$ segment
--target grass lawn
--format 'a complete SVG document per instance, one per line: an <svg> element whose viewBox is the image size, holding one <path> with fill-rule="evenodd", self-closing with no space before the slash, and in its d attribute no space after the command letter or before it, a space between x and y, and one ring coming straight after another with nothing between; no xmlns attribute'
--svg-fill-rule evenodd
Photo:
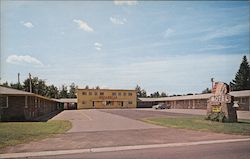
<svg viewBox="0 0 250 159"><path fill-rule="evenodd" d="M63 133L70 129L72 124L68 121L57 120L59 121L38 122L0 122L0 148L6 147L7 146L11 146L22 143L34 140L42 139L48 137L49 137L55 134Z"/></svg>
<svg viewBox="0 0 250 159"><path fill-rule="evenodd" d="M192 130L207 131L221 133L229 134L248 135L250 135L250 120L239 120L238 123L225 123L215 122L203 119L205 118L203 117L192 117L188 118L155 118L141 119L144 121L153 124L169 127L178 128L190 129Z"/></svg>

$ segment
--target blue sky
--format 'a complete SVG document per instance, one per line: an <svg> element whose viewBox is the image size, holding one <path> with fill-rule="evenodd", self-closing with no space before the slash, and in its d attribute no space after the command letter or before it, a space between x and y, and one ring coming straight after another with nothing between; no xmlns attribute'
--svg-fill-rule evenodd
<svg viewBox="0 0 250 159"><path fill-rule="evenodd" d="M102 88L111 88L132 89L138 84L150 93L156 91L164 91L171 94L198 93L210 86L210 78L213 77L218 81L230 82L235 76L244 54L249 58L249 17L250 13L249 2L184 2L162 1L157 2L145 1L96 1L92 2L82 1L37 1L1 1L1 82L7 81L12 82L17 82L17 73L21 72L21 80L27 79L29 71L32 75L46 80L48 84L60 86L64 84L68 85L73 82L80 87L87 85L93 87L98 85Z"/></svg>

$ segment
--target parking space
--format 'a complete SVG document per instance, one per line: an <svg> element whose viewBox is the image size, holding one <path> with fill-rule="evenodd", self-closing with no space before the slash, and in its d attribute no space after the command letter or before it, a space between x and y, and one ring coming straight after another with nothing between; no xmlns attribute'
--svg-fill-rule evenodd
<svg viewBox="0 0 250 159"><path fill-rule="evenodd" d="M52 120L70 120L72 123L72 129L68 131L68 133L77 132L84 132L101 131L122 130L142 129L157 128L162 128L159 126L149 124L139 121L128 118L118 115L108 113L93 109L88 109L90 110L68 110L63 112L59 115L53 118Z"/></svg>

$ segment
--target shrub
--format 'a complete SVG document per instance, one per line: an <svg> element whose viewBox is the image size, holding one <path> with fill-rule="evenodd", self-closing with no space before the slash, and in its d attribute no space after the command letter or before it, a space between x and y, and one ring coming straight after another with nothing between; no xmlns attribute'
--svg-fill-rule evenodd
<svg viewBox="0 0 250 159"><path fill-rule="evenodd" d="M220 113L212 113L207 116L206 119L207 120L215 121L220 122L225 122L226 120L225 114L222 112L218 112Z"/></svg>

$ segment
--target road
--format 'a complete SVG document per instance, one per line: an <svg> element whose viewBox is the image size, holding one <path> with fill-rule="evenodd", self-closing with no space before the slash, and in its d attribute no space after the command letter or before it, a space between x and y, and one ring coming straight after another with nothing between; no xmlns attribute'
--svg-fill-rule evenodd
<svg viewBox="0 0 250 159"><path fill-rule="evenodd" d="M224 141L235 139L245 139L249 137L245 136L222 134L181 129L169 128L153 125L138 120L140 119L150 117L170 117L193 116L177 113L173 113L169 112L132 109L114 109L110 110L70 110L64 111L50 120L70 120L74 126L66 134L60 134L53 137L41 140L6 148L0 151L1 153L13 155L18 157L19 153L26 153L26 157L32 156L37 157L33 155L42 153L44 157L44 152L51 153L44 158L51 158L55 157L62 158L81 158L81 154L86 158L113 158L120 158L130 156L136 156L139 158L152 158L153 153L158 159L169 154L174 155L173 151L180 152L184 149L190 149L190 152L182 151L188 155L197 154L198 157L200 153L206 149L202 147L209 147L212 152L216 154L215 150L225 152L228 150L228 157L233 156L229 154L233 151L224 149L224 147L234 148L238 152L243 154L238 158L247 155L249 151L246 151L246 147L249 150L250 145L249 141L241 141L224 143ZM133 146L129 151L118 151L93 153L95 149L111 148L115 150L125 146ZM189 144L193 142L197 143L202 142L218 141L219 140L223 140L223 142L215 144L211 143L200 146ZM177 144L184 143L184 147L180 145L174 148L170 147L161 147L154 149L155 146L165 144ZM138 145L144 147L148 145L153 145L151 148L135 150ZM75 150L87 151L91 151L92 153L76 154ZM57 154L59 156L49 156ZM72 155L69 157L67 152ZM148 156L152 153L151 157Z"/></svg>
<svg viewBox="0 0 250 159"><path fill-rule="evenodd" d="M193 146L186 146L171 148L162 148L154 149L156 148L148 149L136 150L122 151L108 152L92 153L88 153L65 155L48 156L40 157L29 157L35 159L49 159L47 158L56 159L62 159L66 158L75 159L168 159L166 158L175 159L216 159L214 158L221 159L225 158L230 159L249 159L250 153L249 141L247 142L230 143L222 144L205 145Z"/></svg>

